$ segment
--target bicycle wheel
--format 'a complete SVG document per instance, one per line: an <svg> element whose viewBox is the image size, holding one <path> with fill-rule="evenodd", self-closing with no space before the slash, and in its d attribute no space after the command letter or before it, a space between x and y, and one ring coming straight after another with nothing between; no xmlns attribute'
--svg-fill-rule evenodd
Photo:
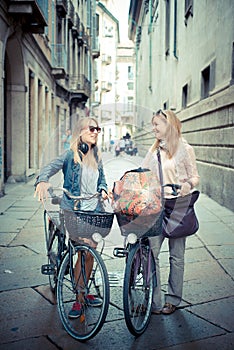
<svg viewBox="0 0 234 350"><path fill-rule="evenodd" d="M63 325L68 334L77 340L85 341L95 336L100 330L104 323L108 311L110 295L108 276L104 262L98 252L94 249L85 245L75 246L75 249L70 248L64 257L59 270L57 289L57 299L59 315ZM69 313L72 308L74 302L76 302L78 295L78 291L77 281L74 277L74 269L78 258L82 260L81 267L83 281L87 279L85 268L87 259L90 259L90 255L93 260L93 266L89 281L85 282L82 289L82 296L83 300L80 302L82 312L79 318L69 318ZM87 301L87 295L92 295L101 299L102 305L98 307L91 306Z"/></svg>
<svg viewBox="0 0 234 350"><path fill-rule="evenodd" d="M153 296L153 292L156 280L153 256L148 243L138 243L130 247L130 249L126 264L123 289L123 298L124 312L126 324L129 330L133 335L138 336L142 334L146 329L149 323L151 314L151 308Z"/></svg>
<svg viewBox="0 0 234 350"><path fill-rule="evenodd" d="M58 268L61 258L61 253L62 249L61 245L62 243L62 239L60 231L56 228L55 224L49 219L47 214L45 212L45 219L47 223L45 225L46 244L47 248L48 261L48 265L44 265L44 272L46 268L46 274L48 274L49 278L49 282L51 291L54 293L56 292L57 276L58 272Z"/></svg>

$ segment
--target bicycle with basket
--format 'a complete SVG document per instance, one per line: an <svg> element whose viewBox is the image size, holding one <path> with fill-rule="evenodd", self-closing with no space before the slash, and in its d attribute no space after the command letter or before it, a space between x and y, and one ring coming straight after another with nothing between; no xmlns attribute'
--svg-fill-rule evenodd
<svg viewBox="0 0 234 350"><path fill-rule="evenodd" d="M108 276L105 264L102 257L102 253L104 248L104 239L110 231L112 226L114 214L106 212L93 212L77 210L77 202L81 200L88 200L101 195L98 193L94 195L85 197L73 195L64 189L58 188L50 189L48 198L44 203L44 219L46 244L48 259L48 264L42 266L42 274L49 275L50 289L55 293L59 315L62 323L67 333L77 340L85 341L95 336L101 329L104 323L108 311L110 295ZM61 197L65 193L69 197L74 200L74 211L62 210L60 207ZM69 313L77 299L82 306L81 316L76 319L69 317ZM89 296L100 298L102 302L100 306L94 307L89 301ZM87 265L92 261L92 270L88 271ZM88 240L92 240L93 244L90 245ZM97 244L100 250L95 249ZM81 268L76 268L78 264Z"/></svg>
<svg viewBox="0 0 234 350"><path fill-rule="evenodd" d="M116 257L122 257L126 259L123 287L123 302L125 321L129 330L133 335L138 336L142 334L146 329L150 321L154 287L157 285L155 260L151 248L150 237L162 234L162 229L164 213L164 186L172 186L172 195L177 195L177 191L181 186L171 184L163 185L162 175L159 161L159 177L149 170L140 168L127 171L120 180L114 183L113 192L113 207L121 233L125 238L123 247L118 247L114 248L113 255Z"/></svg>

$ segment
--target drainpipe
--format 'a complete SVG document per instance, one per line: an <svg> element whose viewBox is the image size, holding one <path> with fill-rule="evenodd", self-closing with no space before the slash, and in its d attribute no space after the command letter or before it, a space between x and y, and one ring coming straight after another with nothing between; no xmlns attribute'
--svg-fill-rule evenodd
<svg viewBox="0 0 234 350"><path fill-rule="evenodd" d="M174 48L173 53L175 58L178 59L177 52L177 0L174 0Z"/></svg>
<svg viewBox="0 0 234 350"><path fill-rule="evenodd" d="M150 17L149 26L149 89L152 94L152 0L149 0L149 19Z"/></svg>

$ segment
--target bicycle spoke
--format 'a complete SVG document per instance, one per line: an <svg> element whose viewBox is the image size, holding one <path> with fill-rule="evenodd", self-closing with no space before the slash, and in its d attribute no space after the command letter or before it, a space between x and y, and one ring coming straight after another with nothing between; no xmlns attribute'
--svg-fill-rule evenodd
<svg viewBox="0 0 234 350"><path fill-rule="evenodd" d="M138 243L131 248L127 260L124 281L124 287L123 291L124 295L124 306L125 320L130 332L135 335L139 335L143 333L148 325L151 314L151 308L153 292L153 264L151 265L152 260L150 256L151 252L150 249L146 250L143 250L141 245Z"/></svg>
<svg viewBox="0 0 234 350"><path fill-rule="evenodd" d="M108 277L106 269L102 259L96 251L87 246L76 246L76 252L71 260L69 257L69 252L64 258L59 272L57 289L58 307L60 317L64 327L69 334L74 338L78 340L84 341L89 339L96 335L103 325L108 311L109 301L109 288ZM83 283L86 279L85 275L86 262L85 258L87 254L91 254L94 261L94 265L89 281L83 286L83 290L79 285L79 279L82 279ZM73 305L77 300L81 306L80 316L76 318L70 318L69 315ZM79 254L84 257L81 260L84 267L78 275L78 283L75 277L75 264L79 258ZM91 295L100 298L102 301L102 305L96 306L91 305L88 298ZM72 262L73 266L69 268L69 273L65 276L65 272L67 269L67 265Z"/></svg>

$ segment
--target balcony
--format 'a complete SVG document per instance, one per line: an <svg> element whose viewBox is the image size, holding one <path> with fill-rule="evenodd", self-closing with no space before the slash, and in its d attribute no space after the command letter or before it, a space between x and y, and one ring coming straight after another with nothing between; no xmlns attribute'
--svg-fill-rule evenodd
<svg viewBox="0 0 234 350"><path fill-rule="evenodd" d="M68 25L70 29L75 25L75 10L74 6L72 2L72 0L68 0Z"/></svg>
<svg viewBox="0 0 234 350"><path fill-rule="evenodd" d="M98 68L97 61L94 61L93 64L93 82L96 84L97 83L99 79L99 74L98 76L99 71Z"/></svg>
<svg viewBox="0 0 234 350"><path fill-rule="evenodd" d="M122 116L121 114L121 120L122 124L126 125L127 124L134 125L134 115L126 115Z"/></svg>
<svg viewBox="0 0 234 350"><path fill-rule="evenodd" d="M70 99L70 101L75 102L80 102L85 101L85 103L90 96L91 92L91 84L84 74L81 74L76 76L71 76L69 79Z"/></svg>
<svg viewBox="0 0 234 350"><path fill-rule="evenodd" d="M56 0L56 4L57 12L60 16L61 18L65 18L68 10L67 0Z"/></svg>
<svg viewBox="0 0 234 350"><path fill-rule="evenodd" d="M84 44L85 40L85 31L84 26L81 22L78 29L78 45L81 46Z"/></svg>
<svg viewBox="0 0 234 350"><path fill-rule="evenodd" d="M89 46L89 35L86 33L85 32L83 39L83 44L84 46L89 48L90 44Z"/></svg>
<svg viewBox="0 0 234 350"><path fill-rule="evenodd" d="M94 38L93 36L92 41L92 57L95 59L99 57L100 55L100 49L99 38L97 37Z"/></svg>
<svg viewBox="0 0 234 350"><path fill-rule="evenodd" d="M72 34L73 38L74 39L78 38L79 29L80 25L80 19L78 14L76 12L74 15L74 23L71 29L72 30Z"/></svg>
<svg viewBox="0 0 234 350"><path fill-rule="evenodd" d="M56 79L64 79L66 75L67 60L67 56L65 50L65 45L61 44L53 44L51 45L52 61L52 74L55 78Z"/></svg>
<svg viewBox="0 0 234 350"><path fill-rule="evenodd" d="M104 81L102 81L101 84L101 89L103 92L107 92L111 91L112 87L112 83Z"/></svg>
<svg viewBox="0 0 234 350"><path fill-rule="evenodd" d="M109 121L113 119L113 110L109 110L101 109L101 122L103 123Z"/></svg>
<svg viewBox="0 0 234 350"><path fill-rule="evenodd" d="M27 32L43 34L44 32L44 27L47 26L48 16L48 0L9 0L8 13L13 16L16 21L19 21L22 26L22 29Z"/></svg>
<svg viewBox="0 0 234 350"><path fill-rule="evenodd" d="M111 64L112 60L112 57L109 55L103 54L102 57L102 63L107 65Z"/></svg>

